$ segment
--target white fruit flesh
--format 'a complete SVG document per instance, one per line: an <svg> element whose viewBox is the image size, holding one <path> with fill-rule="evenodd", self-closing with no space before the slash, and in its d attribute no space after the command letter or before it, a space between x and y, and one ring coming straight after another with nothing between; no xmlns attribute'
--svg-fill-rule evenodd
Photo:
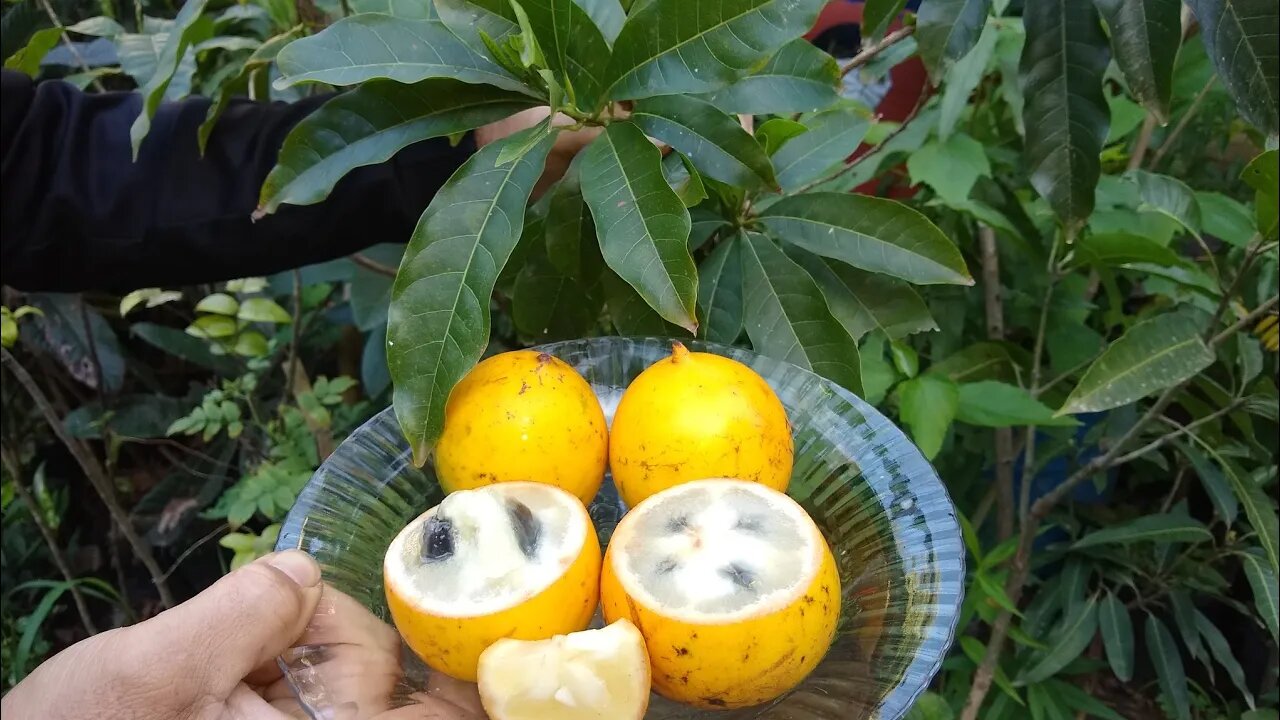
<svg viewBox="0 0 1280 720"><path fill-rule="evenodd" d="M399 558L395 565L404 570L402 588L407 588L424 611L440 616L457 617L483 615L512 607L540 592L561 576L578 555L588 532L586 520L574 497L548 485L529 483L501 483L473 490L452 492L441 504L420 516L393 541L387 558ZM512 515L513 502L528 508L536 534L531 543L527 534L523 539ZM431 545L425 536L434 526L447 540L447 552L429 558L424 545Z"/></svg>
<svg viewBox="0 0 1280 720"><path fill-rule="evenodd" d="M605 628L561 635L542 641L500 640L484 652L479 663L480 694L487 712L496 720L630 720L643 716L649 693L648 660L643 640L637 629L629 621L621 620Z"/></svg>
<svg viewBox="0 0 1280 720"><path fill-rule="evenodd" d="M646 606L661 608L669 615L692 623L728 623L786 607L812 580L821 565L823 544L820 535L802 508L791 499L757 483L711 479L683 484L651 497L631 511L637 517L610 541L619 548L613 565L627 593Z"/></svg>

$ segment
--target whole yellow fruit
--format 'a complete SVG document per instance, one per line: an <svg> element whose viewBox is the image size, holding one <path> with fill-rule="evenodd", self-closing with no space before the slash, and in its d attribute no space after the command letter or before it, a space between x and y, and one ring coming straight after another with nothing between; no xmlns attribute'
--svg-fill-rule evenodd
<svg viewBox="0 0 1280 720"><path fill-rule="evenodd" d="M670 699L708 709L745 707L773 700L800 683L822 661L834 637L841 608L840 580L832 553L812 519L791 498L753 482L714 480L691 481L653 496L624 516L612 535L603 563L600 589L602 612L607 623L627 618L640 630L648 650L654 691Z"/></svg>
<svg viewBox="0 0 1280 720"><path fill-rule="evenodd" d="M793 443L784 405L762 377L742 363L717 355L690 351L676 342L671 356L648 367L629 385L618 405L610 433L609 466L622 499L631 507L660 491L691 480L707 478L732 478L753 481L782 492L788 487L793 463Z"/></svg>
<svg viewBox="0 0 1280 720"><path fill-rule="evenodd" d="M455 386L446 405L443 433L435 449L435 469L445 492L513 481L533 481L561 487L589 505L600 488L607 462L608 432L604 414L589 384L570 365L548 354L525 350L499 354L480 362Z"/></svg>
<svg viewBox="0 0 1280 720"><path fill-rule="evenodd" d="M390 545L384 559L384 586L390 614L405 643L430 667L460 680L476 682L480 654L499 639L541 640L586 629L597 607L601 553L596 532L584 506L569 493L546 484L514 482L454 493L406 526Z"/></svg>

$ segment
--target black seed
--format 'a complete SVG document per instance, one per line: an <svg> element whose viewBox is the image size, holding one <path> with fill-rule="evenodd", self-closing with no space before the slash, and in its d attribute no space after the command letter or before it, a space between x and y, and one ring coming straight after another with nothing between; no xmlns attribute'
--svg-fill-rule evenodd
<svg viewBox="0 0 1280 720"><path fill-rule="evenodd" d="M764 534L764 528L762 518L757 515L747 515L749 516L740 517L735 524L734 529L746 533L758 535Z"/></svg>
<svg viewBox="0 0 1280 720"><path fill-rule="evenodd" d="M454 534L452 523L447 519L441 518L437 515L430 518L424 523L421 557L424 561L437 561L447 558L454 553Z"/></svg>
<svg viewBox="0 0 1280 720"><path fill-rule="evenodd" d="M672 572L678 565L677 561L673 558L669 557L662 560L660 560L655 568L656 574L663 575Z"/></svg>
<svg viewBox="0 0 1280 720"><path fill-rule="evenodd" d="M687 516L682 515L670 519L667 523L666 530L670 533L676 533L689 531L691 528Z"/></svg>
<svg viewBox="0 0 1280 720"><path fill-rule="evenodd" d="M720 569L720 573L731 580L735 584L744 589L752 590L757 580L755 573L750 570L735 563Z"/></svg>
<svg viewBox="0 0 1280 720"><path fill-rule="evenodd" d="M531 558L536 554L541 532L541 525L526 505L516 500L507 500L507 509L510 516L517 541L522 552L526 557Z"/></svg>

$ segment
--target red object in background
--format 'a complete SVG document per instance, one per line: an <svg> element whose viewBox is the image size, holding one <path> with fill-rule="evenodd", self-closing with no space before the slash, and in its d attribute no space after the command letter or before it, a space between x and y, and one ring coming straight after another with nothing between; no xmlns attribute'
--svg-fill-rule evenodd
<svg viewBox="0 0 1280 720"><path fill-rule="evenodd" d="M863 3L849 0L834 0L823 8L814 26L804 37L832 54L839 60L850 60L860 47ZM882 119L899 122L908 117L919 101L922 94L928 91L927 73L919 57L913 57L891 68L887 91L873 108ZM892 169L889 173L900 177L902 181L892 183L887 190L881 189L882 179L873 180L855 188L854 192L871 195L886 194L891 197L909 197L915 193L902 167ZM871 147L863 143L851 156L852 160L870 151ZM887 33L902 27L900 19L896 19L890 24ZM908 3L908 8L913 10L916 3Z"/></svg>

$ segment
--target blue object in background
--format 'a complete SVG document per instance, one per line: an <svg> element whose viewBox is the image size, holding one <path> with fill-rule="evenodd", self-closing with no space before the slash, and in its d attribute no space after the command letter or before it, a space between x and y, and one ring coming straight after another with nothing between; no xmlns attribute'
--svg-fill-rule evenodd
<svg viewBox="0 0 1280 720"><path fill-rule="evenodd" d="M1031 478L1030 501L1034 503L1063 482L1078 468L1102 454L1103 450L1095 443L1082 448L1075 458L1063 453L1049 461ZM1099 488L1094 482L1082 482L1073 489L1069 499L1078 504L1089 505L1100 504L1108 500L1114 484L1115 470L1106 470L1105 481ZM1077 429L1075 441L1082 446L1090 430L1109 419L1109 411L1076 415L1081 424ZM1046 546L1069 539L1066 533L1060 528L1053 528L1039 535L1032 548L1040 550ZM1016 496L1020 497L1024 480L1021 463L1014 463L1014 483ZM1045 447L1052 439L1043 433L1037 432L1037 447Z"/></svg>

